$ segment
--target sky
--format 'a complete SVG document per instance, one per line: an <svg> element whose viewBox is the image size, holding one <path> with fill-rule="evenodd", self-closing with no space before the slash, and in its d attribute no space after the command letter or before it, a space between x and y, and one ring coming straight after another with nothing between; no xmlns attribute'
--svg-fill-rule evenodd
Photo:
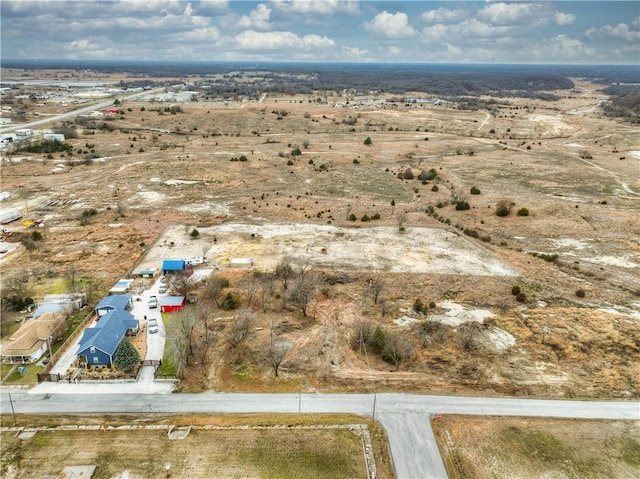
<svg viewBox="0 0 640 479"><path fill-rule="evenodd" d="M640 1L541 1L537 2L471 1L418 1L300 0L240 1L218 0L0 0L1 59L132 60L162 61L167 60L258 62L335 62L553 64L640 64Z"/></svg>

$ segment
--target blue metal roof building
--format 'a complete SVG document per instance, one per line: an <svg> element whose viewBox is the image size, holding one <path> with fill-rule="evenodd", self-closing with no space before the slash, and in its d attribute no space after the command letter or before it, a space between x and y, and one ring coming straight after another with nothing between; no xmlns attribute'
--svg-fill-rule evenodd
<svg viewBox="0 0 640 479"><path fill-rule="evenodd" d="M186 266L186 262L181 259L167 259L169 260L164 260L162 264L162 268L163 274L175 272L184 272Z"/></svg>
<svg viewBox="0 0 640 479"><path fill-rule="evenodd" d="M111 295L103 298L98 304L95 308L95 312L98 317L102 317L108 312L113 310L126 311L132 308L132 299L131 295Z"/></svg>

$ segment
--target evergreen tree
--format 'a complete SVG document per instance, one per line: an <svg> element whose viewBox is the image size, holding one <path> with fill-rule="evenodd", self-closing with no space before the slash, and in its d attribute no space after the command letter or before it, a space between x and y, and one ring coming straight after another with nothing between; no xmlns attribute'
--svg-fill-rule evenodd
<svg viewBox="0 0 640 479"><path fill-rule="evenodd" d="M139 353L127 338L123 338L118 348L114 363L117 369L126 372L131 371L140 361Z"/></svg>

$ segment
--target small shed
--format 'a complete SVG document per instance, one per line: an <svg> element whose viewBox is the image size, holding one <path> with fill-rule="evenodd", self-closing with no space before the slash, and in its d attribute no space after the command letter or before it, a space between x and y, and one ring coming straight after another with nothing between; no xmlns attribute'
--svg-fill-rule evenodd
<svg viewBox="0 0 640 479"><path fill-rule="evenodd" d="M135 276L139 276L145 278L154 278L157 272L157 268L149 268L141 267L135 269L132 274Z"/></svg>
<svg viewBox="0 0 640 479"><path fill-rule="evenodd" d="M116 310L121 311L129 311L132 307L132 299L131 295L111 295L103 298L94 309L97 317L100 318L106 314L110 311Z"/></svg>
<svg viewBox="0 0 640 479"><path fill-rule="evenodd" d="M253 258L232 258L229 265L232 268L245 268L252 267L254 264Z"/></svg>
<svg viewBox="0 0 640 479"><path fill-rule="evenodd" d="M120 279L109 291L108 295L121 295L129 291L130 288L133 281L132 279Z"/></svg>
<svg viewBox="0 0 640 479"><path fill-rule="evenodd" d="M183 311L186 303L186 299L185 296L163 296L160 301L160 308L161 312L169 313L172 312L179 312Z"/></svg>

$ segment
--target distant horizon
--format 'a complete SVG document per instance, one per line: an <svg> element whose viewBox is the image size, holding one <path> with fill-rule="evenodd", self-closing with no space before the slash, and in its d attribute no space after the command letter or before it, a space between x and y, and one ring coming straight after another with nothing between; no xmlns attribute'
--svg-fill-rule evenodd
<svg viewBox="0 0 640 479"><path fill-rule="evenodd" d="M253 1L215 0L161 0L147 1L113 0L106 1L66 0L39 2L28 0L1 0L0 5L0 58L45 60L55 58L72 61L143 60L203 62L233 62L401 64L596 65L634 65L640 61L640 11L637 1L473 1L277 0Z"/></svg>
<svg viewBox="0 0 640 479"><path fill-rule="evenodd" d="M78 64L87 63L116 65L141 64L157 65L168 64L227 64L250 65L381 65L392 65L399 66L406 65L413 66L428 65L451 66L523 66L558 67L584 67L588 68L609 67L618 67L637 68L640 74L640 63L516 63L478 62L410 62L373 61L316 61L310 60L306 61L294 60L290 61L278 60L237 60L175 59L159 60L137 59L68 59L60 58L56 59L34 58L29 59L11 58L0 58L0 67L9 68L4 64L66 64Z"/></svg>

